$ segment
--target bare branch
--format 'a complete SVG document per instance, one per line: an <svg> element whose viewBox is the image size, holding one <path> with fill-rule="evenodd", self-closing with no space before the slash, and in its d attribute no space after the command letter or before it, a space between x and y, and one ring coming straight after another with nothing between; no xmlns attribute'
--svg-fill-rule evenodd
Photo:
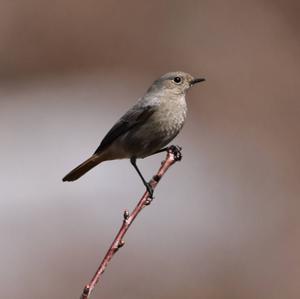
<svg viewBox="0 0 300 299"><path fill-rule="evenodd" d="M126 210L124 211L123 218L123 222L121 227L110 247L92 279L85 287L81 295L80 299L87 299L90 295L95 286L98 282L101 276L105 270L108 264L114 255L125 243L123 238L130 226L134 220L144 207L150 204L152 200L149 196L149 193L146 191L132 212L130 213ZM154 190L160 180L172 164L173 165L176 161L181 161L181 148L176 146L170 146L167 150L167 154L166 158L163 162L156 175L155 174L150 182L150 184Z"/></svg>

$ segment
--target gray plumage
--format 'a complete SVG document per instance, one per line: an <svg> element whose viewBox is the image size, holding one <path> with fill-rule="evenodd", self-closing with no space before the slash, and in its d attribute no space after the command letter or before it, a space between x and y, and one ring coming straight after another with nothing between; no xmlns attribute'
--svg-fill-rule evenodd
<svg viewBox="0 0 300 299"><path fill-rule="evenodd" d="M187 108L185 97L187 90L196 83L203 81L205 79L196 79L187 73L181 72L172 72L164 75L152 84L145 95L137 101L135 105L125 113L106 135L93 155L88 159L73 170L63 178L63 181L74 181L101 162L109 160L128 158L134 163L136 158L144 158L156 152L167 145L179 133L183 126L186 118Z"/></svg>

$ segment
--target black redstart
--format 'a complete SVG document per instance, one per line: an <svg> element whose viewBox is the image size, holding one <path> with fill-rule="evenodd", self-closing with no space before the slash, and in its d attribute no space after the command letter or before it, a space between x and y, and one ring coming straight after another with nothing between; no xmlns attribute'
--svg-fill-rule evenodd
<svg viewBox="0 0 300 299"><path fill-rule="evenodd" d="M202 78L195 78L189 74L180 71L167 73L154 82L147 91L145 95L138 100L136 104L125 113L111 129L106 135L93 155L65 176L62 181L73 181L78 179L88 171L103 161L118 159L129 158L132 164L140 176L150 195L152 198L153 192L151 187L146 181L139 170L136 163L136 158L144 158L159 151L175 138L182 128L186 119L187 107L185 98L186 92L190 87L197 83L206 80Z"/></svg>

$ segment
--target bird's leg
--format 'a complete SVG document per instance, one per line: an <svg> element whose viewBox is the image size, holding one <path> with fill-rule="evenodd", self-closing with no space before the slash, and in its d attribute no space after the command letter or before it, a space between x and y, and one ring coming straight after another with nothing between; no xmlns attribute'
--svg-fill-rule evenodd
<svg viewBox="0 0 300 299"><path fill-rule="evenodd" d="M166 147L164 148L163 148L151 154L152 155L153 155L163 152L168 151L168 149L170 148Z"/></svg>
<svg viewBox="0 0 300 299"><path fill-rule="evenodd" d="M135 157L131 157L130 160L131 163L137 172L142 181L146 188L148 192L151 199L153 199L153 189L149 183L145 180L136 163L136 159Z"/></svg>

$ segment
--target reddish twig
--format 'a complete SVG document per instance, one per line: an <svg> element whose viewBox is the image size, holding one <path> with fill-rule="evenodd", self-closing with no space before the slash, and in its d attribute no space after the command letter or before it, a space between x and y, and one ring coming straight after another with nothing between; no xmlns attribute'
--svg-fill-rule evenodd
<svg viewBox="0 0 300 299"><path fill-rule="evenodd" d="M121 227L110 247L92 279L85 287L81 295L81 299L85 299L89 298L89 296L105 270L109 262L117 251L125 244L123 238L130 226L134 220L144 207L150 204L152 200L149 196L149 193L146 191L132 212L130 213L126 210L124 211L123 218L123 222ZM167 155L156 175L155 174L150 182L150 184L154 190L160 180L167 170L172 165L177 161L181 160L181 154L180 152L181 148L176 146L170 146L167 150Z"/></svg>

